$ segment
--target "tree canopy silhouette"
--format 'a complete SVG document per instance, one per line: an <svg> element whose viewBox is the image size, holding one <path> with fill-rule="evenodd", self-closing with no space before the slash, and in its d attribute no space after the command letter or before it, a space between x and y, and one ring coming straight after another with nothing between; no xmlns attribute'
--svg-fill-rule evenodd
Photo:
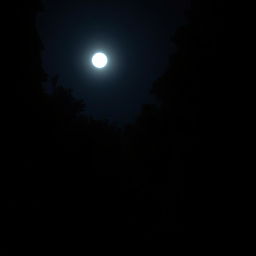
<svg viewBox="0 0 256 256"><path fill-rule="evenodd" d="M154 82L151 92L158 100L158 104L152 105L145 105L135 124L127 128L125 137L126 153L126 161L130 163L128 169L133 169L133 178L143 189L145 197L151 198L149 207L153 204L157 205L153 211L157 218L164 220L157 230L171 230L182 231L184 227L184 176L186 172L198 171L200 153L199 149L200 137L200 103L201 97L200 92L202 87L211 85L212 81L214 65L214 58L216 51L215 13L212 1L200 1L196 0L191 3L191 8L187 13L187 23L177 30L172 40L178 50L169 58L169 66L161 77ZM150 208L145 207L145 213L151 219ZM168 207L167 214L163 208ZM175 221L171 222L172 215ZM151 225L157 225L157 221ZM170 204L166 204L169 200Z"/></svg>
<svg viewBox="0 0 256 256"><path fill-rule="evenodd" d="M177 31L172 39L178 49L170 58L169 64L164 74L153 83L151 93L157 98L158 104L145 104L136 122L122 129L113 126L108 121L96 120L87 115L85 102L74 97L71 90L60 85L58 75L51 78L43 70L41 58L43 47L36 28L36 15L42 8L41 1L23 2L17 4L13 19L17 27L13 32L16 42L15 54L19 57L19 61L13 69L9 84L13 89L11 103L5 105L8 117L7 126L6 160L8 164L4 171L6 178L5 190L7 201L12 205L19 205L17 213L11 210L6 214L12 219L9 230L17 232L15 236L10 235L9 244L16 243L26 229L31 233L24 236L34 242L37 252L41 247L32 234L46 234L53 239L56 234L63 240L68 233L75 233L81 227L88 229L92 237L100 236L97 230L101 230L105 237L118 238L117 234L132 235L140 240L148 236L164 235L170 232L184 232L184 176L186 172L196 170L198 165L200 136L200 92L202 87L211 85L213 60L215 52L214 8L210 1L194 0L187 15L187 23ZM51 92L49 93L44 86L45 81L51 81ZM55 230L50 235L48 230ZM68 235L70 240L76 240Z"/></svg>

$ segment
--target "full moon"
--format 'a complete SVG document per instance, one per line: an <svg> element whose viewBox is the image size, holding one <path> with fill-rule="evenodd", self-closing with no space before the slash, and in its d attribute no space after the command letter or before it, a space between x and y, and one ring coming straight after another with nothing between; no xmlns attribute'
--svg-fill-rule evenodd
<svg viewBox="0 0 256 256"><path fill-rule="evenodd" d="M99 53L95 53L92 58L92 64L97 68L102 68L106 66L108 61L107 57L104 53L98 52Z"/></svg>

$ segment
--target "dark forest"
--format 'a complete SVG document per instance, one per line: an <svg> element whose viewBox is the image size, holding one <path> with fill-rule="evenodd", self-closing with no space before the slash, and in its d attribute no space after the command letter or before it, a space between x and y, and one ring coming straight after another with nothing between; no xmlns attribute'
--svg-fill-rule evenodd
<svg viewBox="0 0 256 256"><path fill-rule="evenodd" d="M4 196L4 212L7 225L5 236L8 255L24 254L29 255L49 255L79 252L86 243L96 243L118 241L168 240L172 237L179 236L186 232L186 220L188 212L186 208L187 183L186 174L197 170L200 142L200 91L202 86L208 86L210 82L211 60L215 54L214 13L211 1L192 0L191 7L186 13L187 23L176 30L172 42L178 50L169 57L169 63L164 73L152 84L150 93L156 100L156 104L144 104L138 116L134 122L122 127L116 126L107 120L99 120L86 113L87 102L74 96L73 91L62 86L58 75L51 78L43 68L42 59L45 49L36 26L36 16L45 9L40 0L35 1L20 1L13 8L12 19L16 26L12 32L15 42L16 65L12 67L12 76L7 80L12 92L6 111L8 117L4 158L3 180ZM43 85L46 81L51 84L51 94Z"/></svg>

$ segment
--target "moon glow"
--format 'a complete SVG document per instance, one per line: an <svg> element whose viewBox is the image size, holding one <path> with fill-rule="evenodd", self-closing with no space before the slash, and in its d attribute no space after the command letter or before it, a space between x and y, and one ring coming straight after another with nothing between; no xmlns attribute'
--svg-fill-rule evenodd
<svg viewBox="0 0 256 256"><path fill-rule="evenodd" d="M105 67L106 66L108 61L107 57L104 53L100 52L96 53L95 53L92 58L92 63L95 67L100 69Z"/></svg>

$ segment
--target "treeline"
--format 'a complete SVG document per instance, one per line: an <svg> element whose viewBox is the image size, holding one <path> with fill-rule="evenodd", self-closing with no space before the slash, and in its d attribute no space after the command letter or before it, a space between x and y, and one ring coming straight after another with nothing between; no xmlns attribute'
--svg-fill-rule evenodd
<svg viewBox="0 0 256 256"><path fill-rule="evenodd" d="M160 102L156 105L144 105L137 121L121 130L104 121L95 120L87 115L85 102L74 98L72 92L59 84L58 76L51 78L44 72L41 60L43 49L36 27L36 14L43 9L40 1L19 3L12 15L15 22L13 33L17 47L13 50L19 62L12 68L13 75L9 80L8 85L12 90L11 99L6 109L7 116L5 154L6 167L2 171L4 175L4 191L7 204L7 218L10 222L8 231L10 248L15 248L20 236L26 237L34 242L33 248L38 256L46 250L33 234L40 236L47 234L50 238L48 246L56 246L53 233L61 239L75 239L69 235L75 233L77 239L82 228L92 238L120 238L121 234L128 238L149 239L161 236L166 238L170 233L184 231L185 214L184 203L184 173L196 170L199 156L200 125L200 88L211 83L211 60L215 53L214 9L210 2L194 0L187 15L188 23L176 31L173 41L178 49L171 58L165 73L154 83L151 92ZM51 94L45 91L42 83L51 80Z"/></svg>
<svg viewBox="0 0 256 256"><path fill-rule="evenodd" d="M138 120L131 126L126 128L125 141L125 152L124 156L128 165L127 173L132 176L133 182L135 182L138 190L142 190L145 204L141 212L141 223L145 222L145 227L162 232L174 231L179 232L184 231L185 220L190 216L189 210L184 208L185 202L185 182L186 172L190 176L197 176L201 168L203 161L199 150L201 129L200 121L202 120L200 108L201 95L200 90L205 87L213 88L214 78L216 47L216 32L215 27L217 6L211 1L193 0L191 4L191 9L187 11L187 23L177 30L172 40L177 50L169 59L169 65L165 73L154 82L151 91L158 101L157 105L152 104L144 105ZM194 187L187 180L188 187Z"/></svg>

